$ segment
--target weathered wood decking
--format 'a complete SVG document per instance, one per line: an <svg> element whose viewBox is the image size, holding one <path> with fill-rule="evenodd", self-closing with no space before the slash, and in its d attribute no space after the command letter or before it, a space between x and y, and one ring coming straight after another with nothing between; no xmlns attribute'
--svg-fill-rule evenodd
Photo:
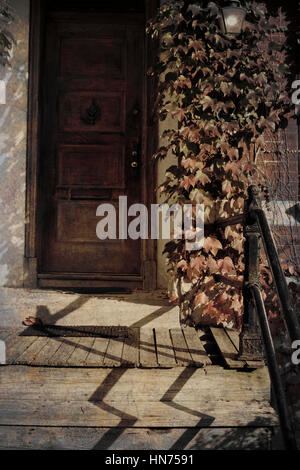
<svg viewBox="0 0 300 470"><path fill-rule="evenodd" d="M30 426L26 427L14 426L0 426L0 450L7 450L115 450L126 450L130 451L139 450L167 450L174 451L183 450L188 451L201 450L272 450L272 429L268 427L261 428L212 428L124 428L62 427L40 427Z"/></svg>
<svg viewBox="0 0 300 470"><path fill-rule="evenodd" d="M263 363L241 361L237 359L239 341L237 332L218 328L211 328L205 332L201 330L197 331L192 328L176 328L170 329L162 328L146 329L130 328L128 337L113 338L73 337L59 337L53 338L33 336L22 336L25 330L0 330L0 336L6 345L6 363L12 365L22 365L56 367L85 367L94 368L131 367L152 368L201 367L213 364L216 357L230 368L237 369L262 367Z"/></svg>
<svg viewBox="0 0 300 470"><path fill-rule="evenodd" d="M270 425L275 423L274 414L268 404L270 398L269 381L264 369L253 372L238 373L215 366L206 369L192 368L157 369L153 370L139 369L91 369L33 368L21 366L8 366L1 371L0 400L0 425L60 426L139 427L192 427L227 426Z"/></svg>
<svg viewBox="0 0 300 470"><path fill-rule="evenodd" d="M270 405L270 382L266 367L251 369L236 359L237 334L220 329L196 332L192 329L133 329L133 334L126 338L54 338L19 336L20 332L2 329L0 333L1 340L6 342L8 365L0 367L0 449L157 449L161 450L243 448L270 449L272 431L278 424L276 413Z"/></svg>

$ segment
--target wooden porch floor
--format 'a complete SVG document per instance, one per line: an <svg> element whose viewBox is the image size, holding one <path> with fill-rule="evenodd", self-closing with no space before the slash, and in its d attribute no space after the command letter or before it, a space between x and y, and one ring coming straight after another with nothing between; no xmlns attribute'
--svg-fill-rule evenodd
<svg viewBox="0 0 300 470"><path fill-rule="evenodd" d="M207 449L270 449L273 431L278 428L278 419L270 403L270 382L267 369L262 363L250 364L237 360L238 336L236 332L212 328L196 332L193 328L157 329L142 328L133 330L129 337L117 339L109 338L76 337L51 338L20 335L24 330L1 329L0 338L6 345L6 365L0 368L0 449L104 449L115 450L156 449L160 450Z"/></svg>
<svg viewBox="0 0 300 470"><path fill-rule="evenodd" d="M239 337L237 332L221 328L210 328L197 331L193 328L162 328L130 328L128 337L112 338L88 337L64 337L22 336L26 330L0 329L0 339L6 343L6 364L55 367L76 367L101 368L124 367L157 368L190 367L203 367L213 364L225 365L230 368L237 369L261 367L265 364L258 362L247 362L238 360Z"/></svg>
<svg viewBox="0 0 300 470"><path fill-rule="evenodd" d="M18 366L6 366L1 368L0 399L0 449L108 449L112 450L141 449L181 450L186 449L252 449L269 449L273 430L278 426L276 414L270 404L270 386L266 368L251 371L224 370L221 366L209 366L205 368L179 367L168 369L109 368L62 368Z"/></svg>

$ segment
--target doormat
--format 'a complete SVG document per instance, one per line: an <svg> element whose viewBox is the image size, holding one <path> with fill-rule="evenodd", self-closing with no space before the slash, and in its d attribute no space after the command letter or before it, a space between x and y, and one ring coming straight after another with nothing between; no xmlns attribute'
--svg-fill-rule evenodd
<svg viewBox="0 0 300 470"><path fill-rule="evenodd" d="M130 328L121 326L69 326L47 325L37 325L28 327L23 331L19 335L19 336L62 337L92 337L115 338L119 338L121 337L126 338L129 336L129 332Z"/></svg>

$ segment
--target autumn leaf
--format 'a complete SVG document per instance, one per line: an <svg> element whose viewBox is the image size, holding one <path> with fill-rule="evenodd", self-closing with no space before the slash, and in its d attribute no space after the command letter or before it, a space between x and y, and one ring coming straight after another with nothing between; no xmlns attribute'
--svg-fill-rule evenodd
<svg viewBox="0 0 300 470"><path fill-rule="evenodd" d="M183 181L181 181L180 186L181 187L182 187L188 191L190 187L194 187L196 183L196 179L194 175L189 175L191 176L184 176Z"/></svg>
<svg viewBox="0 0 300 470"><path fill-rule="evenodd" d="M218 272L219 270L218 264L217 264L216 260L210 256L208 257L207 266L208 268L212 274L214 274Z"/></svg>
<svg viewBox="0 0 300 470"><path fill-rule="evenodd" d="M201 269L206 267L206 260L204 256L202 255L195 257L191 257L190 264L191 268L194 268L197 269L200 273Z"/></svg>
<svg viewBox="0 0 300 470"><path fill-rule="evenodd" d="M225 259L221 259L217 261L218 267L221 273L225 275L227 274L231 274L236 271L235 270L232 259L228 257L223 258Z"/></svg>
<svg viewBox="0 0 300 470"><path fill-rule="evenodd" d="M203 313L209 316L214 317L218 315L218 310L215 306L213 301L210 301L203 309Z"/></svg>
<svg viewBox="0 0 300 470"><path fill-rule="evenodd" d="M189 159L183 159L181 163L181 164L185 169L190 170L195 170L197 166L197 161L191 158L187 158Z"/></svg>
<svg viewBox="0 0 300 470"><path fill-rule="evenodd" d="M217 238L213 237L206 237L204 241L204 245L203 246L204 250L208 253L211 252L215 257L220 249L221 251L223 247L221 243Z"/></svg>
<svg viewBox="0 0 300 470"><path fill-rule="evenodd" d="M184 75L180 75L176 81L174 82L174 86L180 86L182 89L185 85L186 86L189 88L193 87L191 81L189 77L185 77Z"/></svg>
<svg viewBox="0 0 300 470"><path fill-rule="evenodd" d="M195 180L196 182L200 182L202 185L206 185L207 184L211 181L208 175L202 171L200 170L199 169L196 173Z"/></svg>
<svg viewBox="0 0 300 470"><path fill-rule="evenodd" d="M166 147L161 147L157 153L155 154L154 154L153 158L158 159L164 159L166 156L168 152L168 148Z"/></svg>
<svg viewBox="0 0 300 470"><path fill-rule="evenodd" d="M205 292L199 292L195 297L194 303L195 307L199 305L206 305L208 303L209 299Z"/></svg>
<svg viewBox="0 0 300 470"><path fill-rule="evenodd" d="M227 150L227 154L231 160L236 159L236 161L239 157L239 152L237 148L229 148L231 149Z"/></svg>
<svg viewBox="0 0 300 470"><path fill-rule="evenodd" d="M241 173L241 165L235 162L230 162L225 165L225 170L226 172L230 172L233 177L235 177L237 180Z"/></svg>
<svg viewBox="0 0 300 470"><path fill-rule="evenodd" d="M294 265L290 264L283 263L282 266L288 277L289 276L297 276L297 272Z"/></svg>
<svg viewBox="0 0 300 470"><path fill-rule="evenodd" d="M222 192L227 195L229 195L232 191L232 186L230 181L229 180L225 180L222 184Z"/></svg>
<svg viewBox="0 0 300 470"><path fill-rule="evenodd" d="M177 268L182 270L183 272L187 270L188 269L188 265L186 260L182 260L177 264Z"/></svg>
<svg viewBox="0 0 300 470"><path fill-rule="evenodd" d="M172 117L177 117L179 122L182 122L185 117L185 112L182 108L180 109L175 110L177 111L172 112Z"/></svg>
<svg viewBox="0 0 300 470"><path fill-rule="evenodd" d="M231 226L227 226L224 231L225 238L231 241L234 240L234 239L236 236Z"/></svg>
<svg viewBox="0 0 300 470"><path fill-rule="evenodd" d="M239 255L240 254L243 252L244 246L244 238L242 237L238 238L236 238L232 241L231 246L234 250L238 251Z"/></svg>
<svg viewBox="0 0 300 470"><path fill-rule="evenodd" d="M225 97L229 95L232 90L232 83L222 82L221 83L220 88L222 92Z"/></svg>
<svg viewBox="0 0 300 470"><path fill-rule="evenodd" d="M243 198L239 197L234 201L234 208L239 209L244 209L245 204L245 200Z"/></svg>
<svg viewBox="0 0 300 470"><path fill-rule="evenodd" d="M210 96L206 95L207 96L204 96L202 100L199 102L202 104L203 110L204 111L210 107L212 107L214 103L214 101Z"/></svg>
<svg viewBox="0 0 300 470"><path fill-rule="evenodd" d="M232 299L231 306L237 313L241 313L242 311L243 303L240 299L238 295L234 295Z"/></svg>

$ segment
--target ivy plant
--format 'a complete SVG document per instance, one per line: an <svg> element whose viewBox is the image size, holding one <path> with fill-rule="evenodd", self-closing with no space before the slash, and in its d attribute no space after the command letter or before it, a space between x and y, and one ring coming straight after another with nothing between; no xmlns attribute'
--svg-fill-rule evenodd
<svg viewBox="0 0 300 470"><path fill-rule="evenodd" d="M170 275L177 289L171 300L181 305L181 322L191 323L191 313L196 309L200 312L202 320L239 324L243 305L241 286L243 281L244 263L242 225L237 225L217 230L213 225L214 221L243 213L248 184L259 184L264 188L264 175L256 162L265 149L264 132L276 134L279 129L286 127L290 109L290 99L287 92L288 69L285 63L285 53L277 18L269 16L265 7L257 3L245 4L248 13L240 36L225 36L220 29L218 14L220 5L216 2L172 0L165 2L148 26L148 33L159 42L159 55L149 73L158 81L157 115L163 122L168 115L173 117L175 125L164 130L162 136L164 143L158 150L154 158L163 159L172 154L177 163L168 169L160 191L167 203L193 203L204 204L206 231L203 249L197 252L186 252L184 240L171 240L165 247ZM263 286L269 286L267 269L264 265L262 274Z"/></svg>

